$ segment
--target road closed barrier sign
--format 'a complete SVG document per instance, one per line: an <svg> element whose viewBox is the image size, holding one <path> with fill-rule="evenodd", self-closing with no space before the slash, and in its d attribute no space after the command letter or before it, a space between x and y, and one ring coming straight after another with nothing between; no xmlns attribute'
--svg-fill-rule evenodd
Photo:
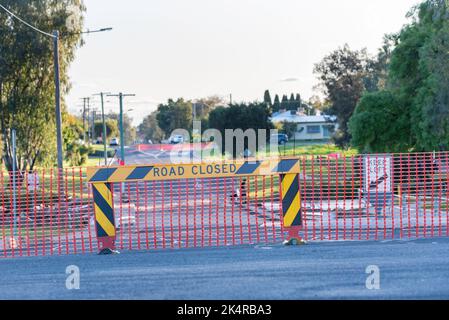
<svg viewBox="0 0 449 320"><path fill-rule="evenodd" d="M299 232L302 224L299 185L300 159L266 159L268 160L226 161L214 163L203 163L156 165L123 166L99 168L89 168L87 173L88 181L92 184L93 190L97 237L100 250L105 253L115 251L116 228L114 216L113 193L113 184L146 181L156 181L190 179L247 177L268 176L279 176L281 183L280 187L282 207L283 225L289 233L289 238L299 242Z"/></svg>
<svg viewBox="0 0 449 320"><path fill-rule="evenodd" d="M273 160L238 161L211 163L183 164L170 165L138 166L122 166L102 168L88 168L88 178L90 183L109 182L123 182L165 180L187 179L200 178L216 178L244 176L263 176L300 173L299 159L280 159Z"/></svg>

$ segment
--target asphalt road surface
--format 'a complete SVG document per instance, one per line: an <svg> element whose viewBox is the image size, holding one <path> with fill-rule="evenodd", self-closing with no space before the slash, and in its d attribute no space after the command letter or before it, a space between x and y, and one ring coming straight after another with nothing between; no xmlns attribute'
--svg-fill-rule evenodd
<svg viewBox="0 0 449 320"><path fill-rule="evenodd" d="M376 242L341 242L315 243L300 247L268 246L250 246L203 249L192 249L128 252L112 256L78 255L11 259L0 260L0 299L237 299L449 299L449 237L429 240ZM80 271L80 290L70 290L66 288L66 268L70 265L76 265ZM380 290L367 290L366 285L367 276L366 268L371 265L377 266L380 271Z"/></svg>
<svg viewBox="0 0 449 320"><path fill-rule="evenodd" d="M132 148L125 148L125 156L126 164L130 165L149 164L167 164L172 163L187 162L192 161L191 158L192 156L189 151L180 151L154 150L148 150L142 151L136 150ZM113 164L117 164L116 158Z"/></svg>

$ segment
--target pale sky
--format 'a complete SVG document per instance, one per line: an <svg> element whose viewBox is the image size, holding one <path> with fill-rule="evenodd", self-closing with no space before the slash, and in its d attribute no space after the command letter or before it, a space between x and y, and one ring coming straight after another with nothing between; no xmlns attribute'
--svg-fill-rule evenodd
<svg viewBox="0 0 449 320"><path fill-rule="evenodd" d="M248 101L261 100L266 89L270 90L272 96L299 92L305 100L314 94L313 88L317 83L312 67L331 51L347 43L354 49L366 48L373 54L381 44L384 33L397 32L407 21L405 15L419 0L194 0L84 0L87 7L85 28L90 30L106 27L114 27L113 31L85 36L86 43L78 52L70 72L73 88L67 99L70 112L79 112L82 107L81 98L101 91L133 93L137 96L125 99L125 110L134 109L130 114L136 125L160 103L170 98L184 97L188 100L217 94L227 99L232 92L234 101ZM106 110L118 110L118 101L114 98L108 98Z"/></svg>

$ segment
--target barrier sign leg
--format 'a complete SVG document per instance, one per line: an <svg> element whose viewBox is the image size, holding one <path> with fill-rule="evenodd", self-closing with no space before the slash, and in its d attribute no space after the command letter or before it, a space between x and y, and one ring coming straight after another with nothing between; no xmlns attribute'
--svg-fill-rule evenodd
<svg viewBox="0 0 449 320"><path fill-rule="evenodd" d="M100 250L99 254L110 254L119 253L115 250L116 230L114 215L112 183L96 183L92 184L93 188L94 203L95 221L98 245Z"/></svg>
<svg viewBox="0 0 449 320"><path fill-rule="evenodd" d="M300 231L302 230L301 204L301 200L299 188L299 174L286 174L281 176L281 185L282 201L283 219L284 227L288 232L288 238L285 243L291 245L298 245L304 243L303 239L300 235Z"/></svg>

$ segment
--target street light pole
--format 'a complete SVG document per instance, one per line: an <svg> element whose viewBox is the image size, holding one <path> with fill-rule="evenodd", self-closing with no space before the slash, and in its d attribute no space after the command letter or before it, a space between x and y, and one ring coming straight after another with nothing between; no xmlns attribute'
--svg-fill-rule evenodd
<svg viewBox="0 0 449 320"><path fill-rule="evenodd" d="M85 144L86 140L86 104L87 98L83 98L83 141Z"/></svg>
<svg viewBox="0 0 449 320"><path fill-rule="evenodd" d="M121 165L125 165L125 156L124 143L125 145L124 138L123 119L124 114L123 109L123 99L124 97L128 97L135 96L135 94L124 94L120 92L118 95L107 95L110 96L119 97L120 112L119 117L120 137L121 161Z"/></svg>
<svg viewBox="0 0 449 320"><path fill-rule="evenodd" d="M120 124L120 140L121 156L121 160L123 165L125 165L125 158L124 143L124 139L123 120L123 95L121 92L119 95L120 113L119 126Z"/></svg>
<svg viewBox="0 0 449 320"><path fill-rule="evenodd" d="M106 139L107 137L107 132L105 120L104 103L104 95L110 94L108 93L102 92L98 94L96 94L100 96L101 100L102 120L103 128L103 136L104 154L105 165L106 167L108 162L107 149L107 143Z"/></svg>
<svg viewBox="0 0 449 320"><path fill-rule="evenodd" d="M57 133L56 131L57 141L57 157L58 169L63 169L63 162L62 129L61 101L60 90L60 77L59 54L59 32L55 30L53 33L54 57L54 62L55 84L55 95L56 111L55 109L56 115L56 127Z"/></svg>
<svg viewBox="0 0 449 320"><path fill-rule="evenodd" d="M61 105L60 82L59 45L59 37L60 39L59 31L54 30L52 34L45 34L53 37L54 55L54 62L55 84L56 120L57 151L57 155L58 169L63 169L63 157L64 159L63 151L62 124ZM91 31L81 32L77 34L80 34L109 31L113 28L103 28L103 29Z"/></svg>
<svg viewBox="0 0 449 320"><path fill-rule="evenodd" d="M108 157L107 152L107 133L105 120L104 103L104 94L102 91L101 96L101 103L103 130L103 140L104 150L105 166L107 166Z"/></svg>
<svg viewBox="0 0 449 320"><path fill-rule="evenodd" d="M91 142L91 124L90 102L90 98L87 98L87 142L89 146Z"/></svg>

